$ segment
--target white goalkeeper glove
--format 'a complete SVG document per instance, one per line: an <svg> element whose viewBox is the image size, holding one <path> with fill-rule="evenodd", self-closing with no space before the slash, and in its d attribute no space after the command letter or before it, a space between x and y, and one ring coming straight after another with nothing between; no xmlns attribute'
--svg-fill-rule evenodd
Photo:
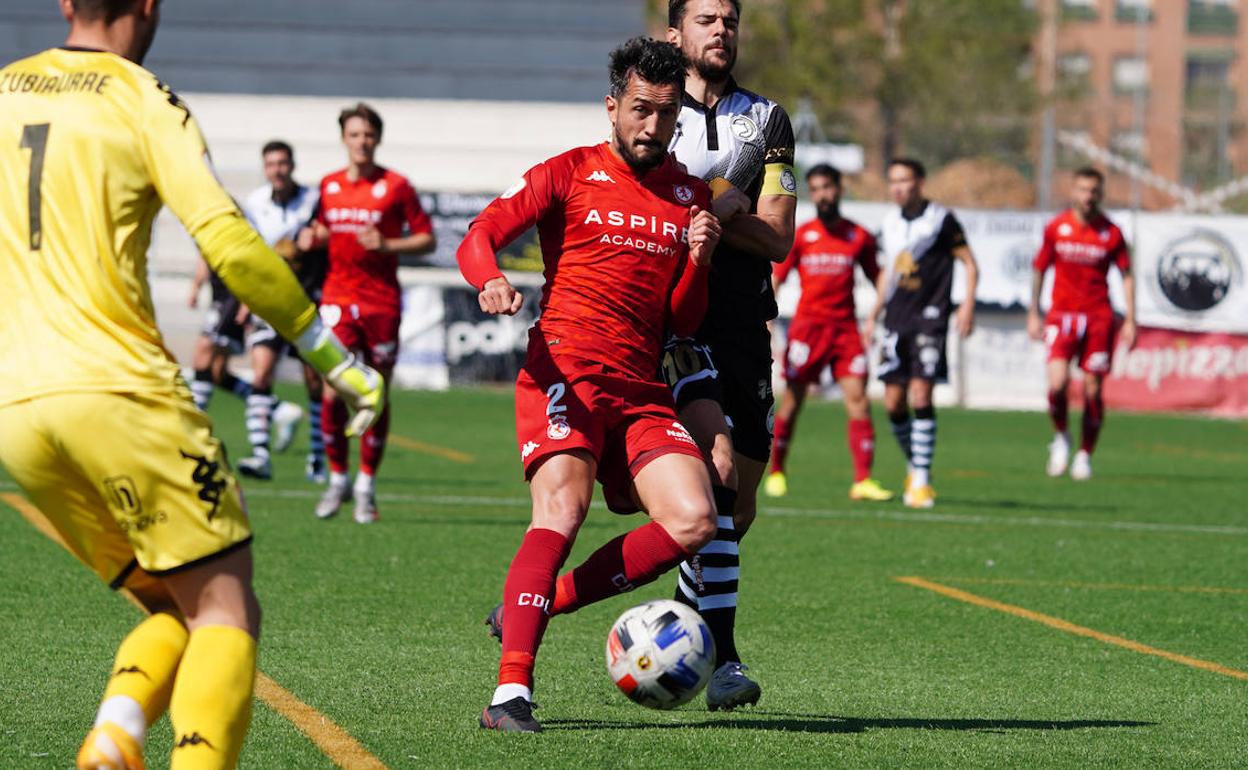
<svg viewBox="0 0 1248 770"><path fill-rule="evenodd" d="M322 374L354 414L345 431L347 436L359 435L367 430L378 420L385 404L385 384L381 374L365 364L343 346L330 329L326 328L318 318L300 337L297 346L302 359Z"/></svg>

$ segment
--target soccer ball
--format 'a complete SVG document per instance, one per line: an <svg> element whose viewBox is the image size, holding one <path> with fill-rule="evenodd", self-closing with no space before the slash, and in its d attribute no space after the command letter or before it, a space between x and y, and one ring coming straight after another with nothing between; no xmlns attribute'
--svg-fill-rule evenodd
<svg viewBox="0 0 1248 770"><path fill-rule="evenodd" d="M681 603L670 600L655 600L633 607L622 614L612 627L606 640L606 660L608 672L618 688L629 698L640 705L657 709L671 709L689 702L705 687L713 671L715 656L714 641L707 625L696 611Z"/></svg>

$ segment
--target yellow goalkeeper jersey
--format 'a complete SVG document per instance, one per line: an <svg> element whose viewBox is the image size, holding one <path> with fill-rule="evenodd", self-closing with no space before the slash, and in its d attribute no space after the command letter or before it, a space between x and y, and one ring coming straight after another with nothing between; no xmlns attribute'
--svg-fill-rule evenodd
<svg viewBox="0 0 1248 770"><path fill-rule="evenodd" d="M150 72L118 55L92 50L57 47L0 68L0 406L48 394L70 392L168 392L180 388L179 368L158 331L147 275L147 256L153 219L166 203L195 239L206 261L237 296L286 338L294 339L311 325L316 312L285 263L264 244L213 175L203 135L185 104Z"/></svg>

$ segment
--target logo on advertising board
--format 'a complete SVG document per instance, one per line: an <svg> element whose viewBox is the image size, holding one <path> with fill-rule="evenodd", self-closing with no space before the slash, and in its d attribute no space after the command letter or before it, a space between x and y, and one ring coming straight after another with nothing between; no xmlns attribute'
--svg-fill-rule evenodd
<svg viewBox="0 0 1248 770"><path fill-rule="evenodd" d="M1167 243L1158 259L1153 289L1160 294L1167 304L1185 313L1201 313L1212 309L1221 303L1233 292L1242 288L1243 278L1242 262L1232 243L1221 234L1211 230L1197 228Z"/></svg>

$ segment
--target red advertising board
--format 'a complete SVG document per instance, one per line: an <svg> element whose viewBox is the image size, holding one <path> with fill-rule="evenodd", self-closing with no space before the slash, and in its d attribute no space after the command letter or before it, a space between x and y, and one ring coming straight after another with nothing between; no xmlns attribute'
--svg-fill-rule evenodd
<svg viewBox="0 0 1248 770"><path fill-rule="evenodd" d="M1140 328L1135 348L1129 351L1120 344L1115 352L1112 372L1105 384L1105 400L1111 408L1154 411L1197 410L1224 416L1248 416L1248 335L1188 332L1151 328Z"/></svg>

